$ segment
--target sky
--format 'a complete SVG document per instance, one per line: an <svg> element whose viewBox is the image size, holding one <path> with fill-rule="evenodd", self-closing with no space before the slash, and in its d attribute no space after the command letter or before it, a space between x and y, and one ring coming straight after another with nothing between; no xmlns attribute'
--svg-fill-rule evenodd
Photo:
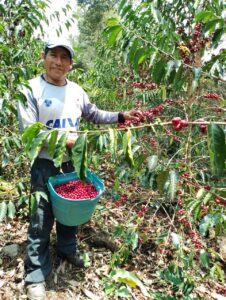
<svg viewBox="0 0 226 300"><path fill-rule="evenodd" d="M62 12L62 8L66 6L68 2L72 8L73 11L76 11L77 7L76 0L72 0L62 1L51 0L51 2L50 6L46 11L47 16L50 16L55 11L59 11L60 13L60 21L58 21L55 17L54 21L51 22L49 18L50 24L48 27L46 24L42 24L46 32L46 36L45 39L47 40L58 36L57 35L56 29L59 29L60 25L62 26L62 36L67 39L70 35L77 36L78 34L77 20L75 18L74 21L75 21L72 25L72 26L68 31L64 24L66 21L68 17L69 19L72 15L70 10L68 14L67 12L67 16Z"/></svg>

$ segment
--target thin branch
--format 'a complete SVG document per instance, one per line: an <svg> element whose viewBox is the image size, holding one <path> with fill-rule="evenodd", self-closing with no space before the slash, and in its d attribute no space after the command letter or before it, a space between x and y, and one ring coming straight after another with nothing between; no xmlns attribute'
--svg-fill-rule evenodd
<svg viewBox="0 0 226 300"><path fill-rule="evenodd" d="M131 126L120 128L115 128L115 130L120 131L134 130L139 129L148 128L152 128L158 126L172 125L172 122L170 121L171 122L153 123L145 124L137 126ZM108 129L104 129L88 130L75 130L69 129L71 130L66 129L49 127L44 125L46 128L51 130L56 129L63 132L78 133L82 134L82 133L86 132L87 134L91 134L109 132L109 127ZM205 121L199 122L195 121L193 122L188 122L189 125L207 125L213 123L219 125L226 125L226 122L209 122Z"/></svg>

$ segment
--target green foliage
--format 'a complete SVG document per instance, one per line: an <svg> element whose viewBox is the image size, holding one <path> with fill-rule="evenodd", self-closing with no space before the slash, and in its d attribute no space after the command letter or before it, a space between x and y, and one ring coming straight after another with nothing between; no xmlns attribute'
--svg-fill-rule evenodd
<svg viewBox="0 0 226 300"><path fill-rule="evenodd" d="M158 164L158 156L156 155L152 155L154 156L148 157L147 162L148 160L147 169L148 167L148 172L150 173L154 172Z"/></svg>
<svg viewBox="0 0 226 300"><path fill-rule="evenodd" d="M209 267L210 262L208 253L204 250L201 250L200 255L200 261L202 266L206 268L210 268Z"/></svg>
<svg viewBox="0 0 226 300"><path fill-rule="evenodd" d="M116 161L117 149L117 140L118 136L117 136L118 134L116 130L111 128L109 128L109 132L110 146L110 150L112 155L112 159L115 161Z"/></svg>
<svg viewBox="0 0 226 300"><path fill-rule="evenodd" d="M210 34L217 29L218 25L223 30L219 32L218 38L213 44L214 48L218 44L223 33L224 21L220 16L220 12L223 7L222 4L214 7L208 2L204 3L206 11L199 12L196 17L196 11L204 8L200 5L200 7L196 7L191 3L181 3L181 1L175 1L171 4L162 3L161 1L157 2L153 2L148 5L143 1L137 5L129 5L126 1L122 1L118 11L122 19L112 21L112 19L108 22L105 31L108 42L108 46L119 45L123 42L126 46L121 49L127 63L132 63L133 71L138 72L138 66L143 63L147 62L151 71L150 73L154 81L159 84L162 83L168 85L173 89L178 89L178 83L180 88L187 79L183 73L187 73L183 68L178 66L175 68L176 65L183 63L177 47L178 44L186 43L190 37L188 28L184 31L184 35L180 35L176 32L176 28L185 28L184 23L189 23L190 29L197 22L202 20L204 23L204 32ZM191 73L193 70L193 87L197 86L197 82L203 74L202 68L205 68L205 64L201 67L197 67L191 68ZM225 54L221 53L218 62L222 61ZM217 19L209 21L212 16L217 16ZM189 9L189 21L185 10ZM124 30L119 39L118 33ZM175 14L180 8L180 15ZM192 30L189 31L191 36ZM107 34L108 32L113 34Z"/></svg>
<svg viewBox="0 0 226 300"><path fill-rule="evenodd" d="M175 265L176 264L170 264L170 266L164 270L160 272L160 278L168 282L172 285L173 291L176 291L181 290L184 296L189 296L193 290L194 288L194 283L192 279L187 277L186 275L180 267Z"/></svg>
<svg viewBox="0 0 226 300"><path fill-rule="evenodd" d="M52 130L50 134L50 138L48 144L48 154L52 157L53 157L55 150L55 145L57 142L58 135L58 131L56 130Z"/></svg>
<svg viewBox="0 0 226 300"><path fill-rule="evenodd" d="M78 26L80 32L78 42L78 47L81 51L80 52L80 58L79 58L84 66L92 67L96 56L96 46L99 41L102 29L104 28L104 24L106 17L114 11L114 6L119 2L118 0L112 1L105 0L100 2L91 0L92 1L78 1L78 5L82 12L82 17L79 18Z"/></svg>
<svg viewBox="0 0 226 300"><path fill-rule="evenodd" d="M211 123L208 127L208 147L210 158L213 175L220 177L221 177L225 170L226 149L225 139L225 135L223 130L220 126Z"/></svg>
<svg viewBox="0 0 226 300"><path fill-rule="evenodd" d="M49 135L49 132L43 131L45 132L40 132L36 138L34 139L33 140L31 146L28 151L28 156L31 161L31 165L38 156L41 150Z"/></svg>
<svg viewBox="0 0 226 300"><path fill-rule="evenodd" d="M153 299L175 299L178 295L184 299L197 299L193 296L195 284L193 277L197 279L197 284L210 276L218 282L224 283L224 275L220 255L213 255L213 242L209 238L209 234L213 235L212 240L225 232L225 149L224 116L225 110L224 87L220 79L224 76L226 50L221 51L207 62L204 55L218 48L225 30L222 1L204 1L196 2L176 0L170 1L122 1L115 12L117 1L77 1L81 7L81 17L79 21L80 35L77 49L84 50L75 69L70 74L70 78L79 82L90 94L92 100L102 109L120 111L127 110L135 106L149 113L148 118L142 123L123 129L115 127L102 128L98 125L94 133L92 126L84 122L80 125L83 131L69 153L80 179L85 180L86 172L89 163L101 174L106 175L106 166L111 166L109 194L116 206L121 200L122 189L129 200L119 212L120 224L115 223L114 238L120 240L120 248L112 254L111 263L112 273L108 274L104 290L111 298L130 297L131 288L139 288L145 298L149 295L136 275L122 269L136 251L144 251L147 241L155 245L156 265L152 268L158 271L155 276L160 288L158 292L153 290ZM26 102L21 92L21 86L27 86L27 80L40 72L39 59L42 47L40 39L35 38L34 31L40 26L39 22L45 20L45 8L48 1L21 1L17 6L10 0L0 5L0 54L2 62L0 80L1 130L0 146L2 150L0 154L1 162L0 176L5 167L11 163L11 170L24 160L16 120L16 101ZM54 129L45 131L42 124L36 123L27 128L23 133L22 142L32 163L45 143L56 167L61 167L63 157L67 152L66 146L67 134ZM13 198L7 198L5 191L1 194L0 209L0 222L14 217L16 205ZM36 212L40 198L47 196L41 193L30 194L32 214ZM19 194L18 205L28 203L28 193L21 184L18 188ZM172 117L179 117L188 122L188 126L178 129L172 123ZM218 93L220 97L208 98L208 93ZM88 70L81 69L84 65L93 67ZM109 209L108 213L113 214L114 210ZM208 123L208 135L205 134ZM105 160L103 168L102 163L103 156ZM168 290L164 294L161 289ZM70 22L64 25L70 27Z"/></svg>
<svg viewBox="0 0 226 300"><path fill-rule="evenodd" d="M67 136L68 136L67 132L63 132L60 137L55 146L55 148L53 158L54 166L57 167L61 167L61 166L66 149Z"/></svg>
<svg viewBox="0 0 226 300"><path fill-rule="evenodd" d="M172 169L169 173L168 181L166 182L167 196L171 202L172 201L175 199L175 198L177 190L178 177L178 173L173 170Z"/></svg>
<svg viewBox="0 0 226 300"><path fill-rule="evenodd" d="M125 159L128 163L130 167L133 167L134 165L132 149L131 143L131 139L132 135L130 129L128 129L125 134L124 132L123 141L123 149L125 157Z"/></svg>
<svg viewBox="0 0 226 300"><path fill-rule="evenodd" d="M122 269L115 269L110 273L110 278L111 276L112 280L117 282L126 284L133 288L139 287L145 297L150 298L150 296L146 289L142 283L137 277L137 276L132 273Z"/></svg>
<svg viewBox="0 0 226 300"><path fill-rule="evenodd" d="M0 204L0 223L4 221L6 221L7 218L12 219L15 217L16 213L16 208L14 203L11 200L7 202L6 201L2 201Z"/></svg>
<svg viewBox="0 0 226 300"><path fill-rule="evenodd" d="M136 230L130 222L127 226L127 228L126 229L124 225L121 225L115 226L114 232L114 236L115 238L119 237L123 239L124 242L122 246L118 251L114 253L111 260L112 262L112 266L118 266L127 262L129 258L130 252L136 249L138 245L138 234Z"/></svg>
<svg viewBox="0 0 226 300"><path fill-rule="evenodd" d="M211 213L211 214L204 215L206 216L200 221L199 229L200 233L202 236L206 236L210 228L214 228L217 236L223 233L224 233L226 226L226 215L225 215L221 213Z"/></svg>
<svg viewBox="0 0 226 300"><path fill-rule="evenodd" d="M33 139L37 137L37 136L44 127L42 123L38 122L35 123L31 125L26 128L25 129L22 136L22 141L25 146L26 151L30 151L29 150L32 146Z"/></svg>
<svg viewBox="0 0 226 300"><path fill-rule="evenodd" d="M48 197L46 193L42 192L35 192L30 195L30 211L32 215L35 215L37 213L38 205L40 201L40 199L41 197L45 199L47 201L48 201Z"/></svg>
<svg viewBox="0 0 226 300"><path fill-rule="evenodd" d="M46 22L45 14L43 12L48 5L49 1L37 0L35 4L31 0L18 1L15 6L15 1L9 0L1 4L0 29L0 56L1 60L0 91L0 107L1 105L0 119L2 126L0 130L1 134L0 143L3 147L5 143L10 144L9 152L1 151L0 155L1 161L1 166L6 170L13 175L14 169L8 170L12 161L19 166L23 161L23 153L18 153L21 148L20 139L16 117L17 117L17 101L25 102L24 96L21 93L21 85L27 86L27 80L37 74L39 68L38 61L40 57L42 42L34 36L34 32L38 29L42 30L41 21Z"/></svg>
<svg viewBox="0 0 226 300"><path fill-rule="evenodd" d="M15 217L16 211L15 204L11 201L9 201L8 204L8 217L12 219Z"/></svg>
<svg viewBox="0 0 226 300"><path fill-rule="evenodd" d="M83 181L86 179L87 158L87 134L85 133L83 134L81 134L76 141L76 142L72 149L72 160L75 167L75 169L80 179Z"/></svg>

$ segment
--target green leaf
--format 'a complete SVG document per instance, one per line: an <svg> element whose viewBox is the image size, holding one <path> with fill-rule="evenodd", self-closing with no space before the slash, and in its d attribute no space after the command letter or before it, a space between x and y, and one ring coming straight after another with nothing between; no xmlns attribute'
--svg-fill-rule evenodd
<svg viewBox="0 0 226 300"><path fill-rule="evenodd" d="M8 204L8 217L12 219L14 218L16 213L16 209L14 203L11 201L9 201Z"/></svg>
<svg viewBox="0 0 226 300"><path fill-rule="evenodd" d="M40 200L40 198L44 198L47 202L48 200L48 196L45 192L37 191L33 193L32 193L30 197L30 206L31 214L34 215L36 214Z"/></svg>
<svg viewBox="0 0 226 300"><path fill-rule="evenodd" d="M48 144L48 154L52 157L54 154L55 149L55 145L57 141L58 134L58 130L53 130L52 132L51 130L50 137Z"/></svg>
<svg viewBox="0 0 226 300"><path fill-rule="evenodd" d="M139 287L144 296L150 298L150 296L147 290L139 279L132 273L122 269L116 269L111 272L111 276L114 281L124 283L128 285L133 288Z"/></svg>
<svg viewBox="0 0 226 300"><path fill-rule="evenodd" d="M110 149L112 156L112 157L114 161L116 160L117 146L117 130L115 129L109 128L110 145Z"/></svg>
<svg viewBox="0 0 226 300"><path fill-rule="evenodd" d="M203 200L203 204L206 205L213 199L214 195L210 192L208 192L205 196Z"/></svg>
<svg viewBox="0 0 226 300"><path fill-rule="evenodd" d="M149 157L148 158L148 162L147 166L149 173L150 173L154 172L158 164L158 157L157 155L153 155Z"/></svg>
<svg viewBox="0 0 226 300"><path fill-rule="evenodd" d="M216 20L212 20L206 23L205 24L203 30L205 32L207 32L214 33L216 29L219 29L224 27L224 20L222 19L214 19Z"/></svg>
<svg viewBox="0 0 226 300"><path fill-rule="evenodd" d="M215 263L213 267L212 267L210 271L210 275L212 278L216 278L220 280L223 284L225 281L225 273L222 269L220 265L217 263Z"/></svg>
<svg viewBox="0 0 226 300"><path fill-rule="evenodd" d="M132 41L132 44L128 53L128 59L131 63L134 59L135 53L137 52L138 48L139 46L140 48L140 41L137 39L136 39Z"/></svg>
<svg viewBox="0 0 226 300"><path fill-rule="evenodd" d="M168 79L166 78L171 77L172 70L173 72L175 69L175 61L174 60L170 60L167 64L166 69L166 73L165 78Z"/></svg>
<svg viewBox="0 0 226 300"><path fill-rule="evenodd" d="M108 144L107 137L109 137L105 134L101 134L98 139L99 151L102 152L105 147L107 149L108 148Z"/></svg>
<svg viewBox="0 0 226 300"><path fill-rule="evenodd" d="M31 125L26 128L25 129L22 135L22 142L25 147L25 150L28 151L30 149L31 145L31 144L33 140L39 133L44 127L43 123L37 122Z"/></svg>
<svg viewBox="0 0 226 300"><path fill-rule="evenodd" d="M208 149L210 157L211 169L214 176L220 177L223 173L225 169L226 148L225 141L225 135L223 130L219 125L212 123L211 122L208 126Z"/></svg>
<svg viewBox="0 0 226 300"><path fill-rule="evenodd" d="M167 192L167 197L171 200L169 201L173 201L176 195L177 189L178 178L178 174L177 172L172 170L172 171L169 172L169 186Z"/></svg>
<svg viewBox="0 0 226 300"><path fill-rule="evenodd" d="M167 97L167 91L165 86L161 86L161 97L163 101L165 101Z"/></svg>
<svg viewBox="0 0 226 300"><path fill-rule="evenodd" d="M124 298L122 297L128 298L128 297L130 294L129 290L124 286L122 286L118 289L117 290L117 294L118 296Z"/></svg>
<svg viewBox="0 0 226 300"><path fill-rule="evenodd" d="M30 198L30 205L31 215L35 215L37 211L38 205L37 200L35 196L35 194L32 194Z"/></svg>
<svg viewBox="0 0 226 300"><path fill-rule="evenodd" d="M37 200L37 204L38 202L39 204L40 198L44 198L47 202L48 200L48 195L44 192L38 191L37 190L34 194Z"/></svg>
<svg viewBox="0 0 226 300"><path fill-rule="evenodd" d="M197 68L193 67L192 72L193 76L192 85L193 90L195 90L197 88L199 79L200 79L201 74L202 70L202 68Z"/></svg>
<svg viewBox="0 0 226 300"><path fill-rule="evenodd" d="M115 283L113 284L106 283L106 285L104 287L104 291L106 295L112 294L117 288Z"/></svg>
<svg viewBox="0 0 226 300"><path fill-rule="evenodd" d="M222 215L220 214L208 214L200 221L199 230L199 231L202 236L206 236L208 232L209 228L212 228L216 226L222 222Z"/></svg>
<svg viewBox="0 0 226 300"><path fill-rule="evenodd" d="M158 189L160 192L160 194L163 194L164 192L164 188L166 183L169 176L169 170L165 170L167 171L160 171L157 176L157 185Z"/></svg>
<svg viewBox="0 0 226 300"><path fill-rule="evenodd" d="M211 72L211 70L214 66L215 65L216 65L218 60L220 59L220 55L217 55L213 57L212 56L211 60L206 63L203 67L203 71L207 72Z"/></svg>
<svg viewBox="0 0 226 300"><path fill-rule="evenodd" d="M0 4L0 11L3 13L1 14L5 14L5 10L3 4Z"/></svg>
<svg viewBox="0 0 226 300"><path fill-rule="evenodd" d="M214 33L212 38L212 42L214 46L217 46L219 41L220 41L222 36L224 33L224 28L219 28L221 29L216 29Z"/></svg>
<svg viewBox="0 0 226 300"><path fill-rule="evenodd" d="M177 267L176 266L174 270L171 265L168 268L160 272L160 278L167 281L176 286L181 286L179 285L183 284L183 277L181 273L182 273L180 268Z"/></svg>
<svg viewBox="0 0 226 300"><path fill-rule="evenodd" d="M160 84L164 77L166 70L166 64L164 60L160 60L155 64L154 65L152 69L152 73L153 79L157 84Z"/></svg>
<svg viewBox="0 0 226 300"><path fill-rule="evenodd" d="M152 14L156 22L157 23L161 23L162 21L162 17L160 12L157 8L156 6L152 5L151 4L151 8Z"/></svg>
<svg viewBox="0 0 226 300"><path fill-rule="evenodd" d="M129 128L125 134L124 133L123 140L123 149L125 157L125 159L129 165L131 167L135 166L134 165L132 149L131 142L131 138L132 136L131 131Z"/></svg>
<svg viewBox="0 0 226 300"><path fill-rule="evenodd" d="M141 166L144 162L146 160L147 156L143 154L140 155L139 155L135 158L134 159L134 167L136 170L140 170Z"/></svg>
<svg viewBox="0 0 226 300"><path fill-rule="evenodd" d="M202 200L205 196L207 193L207 192L204 188L200 188L197 193L196 195L196 199L198 200Z"/></svg>
<svg viewBox="0 0 226 300"><path fill-rule="evenodd" d="M197 14L195 17L195 21L198 22L202 20L205 22L207 22L212 18L216 16L214 15L213 11L202 11L198 13Z"/></svg>
<svg viewBox="0 0 226 300"><path fill-rule="evenodd" d="M130 3L128 6L127 4L126 8L125 6L121 12L121 17L127 17L128 20L129 18L130 22L132 18L133 20L134 16L132 6Z"/></svg>
<svg viewBox="0 0 226 300"><path fill-rule="evenodd" d="M207 252L203 249L201 249L199 259L202 266L206 268L209 268L209 261L210 263L209 259L209 256Z"/></svg>
<svg viewBox="0 0 226 300"><path fill-rule="evenodd" d="M37 137L33 139L30 149L28 151L28 156L31 161L31 163L32 165L34 161L36 157L37 157L41 150L43 146L43 145L47 138L50 132L46 131L39 133Z"/></svg>
<svg viewBox="0 0 226 300"><path fill-rule="evenodd" d="M193 214L193 218L196 220L200 217L201 209L201 205L202 201L201 200L197 201L196 199L192 201L187 205L187 208L190 208L190 212Z"/></svg>
<svg viewBox="0 0 226 300"><path fill-rule="evenodd" d="M103 143L104 145L103 140L103 135L100 135L98 139L99 151L102 152L103 148Z"/></svg>
<svg viewBox="0 0 226 300"><path fill-rule="evenodd" d="M141 48L137 49L133 57L133 67L136 72L138 71L138 69L139 65L145 61L147 57L149 57L154 50L155 49L147 48Z"/></svg>
<svg viewBox="0 0 226 300"><path fill-rule="evenodd" d="M84 252L83 256L82 254L82 259L83 257L85 267L87 267L91 266L91 263L90 258L88 253Z"/></svg>
<svg viewBox="0 0 226 300"><path fill-rule="evenodd" d="M116 18L109 18L108 17L107 22L106 28L116 25L120 24L119 23L118 19Z"/></svg>
<svg viewBox="0 0 226 300"><path fill-rule="evenodd" d="M57 143L55 147L55 152L54 150L53 158L54 166L56 167L60 167L62 163L64 152L65 154L66 146L67 136L67 132L64 132L61 136Z"/></svg>
<svg viewBox="0 0 226 300"><path fill-rule="evenodd" d="M110 27L109 27L105 29L104 34L106 35L107 39L108 46L112 47L115 42L117 38L117 37L122 30L122 26L120 25L115 25Z"/></svg>
<svg viewBox="0 0 226 300"><path fill-rule="evenodd" d="M175 75L173 83L173 89L174 87L176 91L177 89L177 91L181 89L183 85L185 80L184 80L183 76L184 72L184 68L183 65L181 65Z"/></svg>
<svg viewBox="0 0 226 300"><path fill-rule="evenodd" d="M87 133L83 133L85 134L81 134L76 141L76 142L72 149L72 158L73 164L80 180L85 181L86 177L87 161Z"/></svg>
<svg viewBox="0 0 226 300"><path fill-rule="evenodd" d="M155 295L154 300L175 300L175 297L169 296L171 295L167 295L164 293L157 292L153 294Z"/></svg>
<svg viewBox="0 0 226 300"><path fill-rule="evenodd" d="M118 11L121 12L121 11L124 7L127 2L126 0L122 0L119 5Z"/></svg>
<svg viewBox="0 0 226 300"><path fill-rule="evenodd" d="M5 219L7 212L7 205L5 201L4 201L0 203L0 222L1 222Z"/></svg>

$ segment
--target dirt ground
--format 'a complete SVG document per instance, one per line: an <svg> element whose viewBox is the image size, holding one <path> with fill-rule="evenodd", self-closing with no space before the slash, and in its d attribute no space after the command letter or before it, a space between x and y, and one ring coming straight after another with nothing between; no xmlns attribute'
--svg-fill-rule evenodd
<svg viewBox="0 0 226 300"><path fill-rule="evenodd" d="M67 262L57 259L54 248L55 234L54 229L51 238L51 243L50 247L53 267L53 271L47 280L47 300L85 300L89 299L93 300L118 299L113 296L107 296L104 292L104 285L110 270L110 264L112 255L118 246L117 241L110 240L102 229L101 223L110 229L116 222L117 218L120 219L121 209L116 208L112 210L112 215L107 214L103 215L99 224L97 220L93 220L86 224L79 227L78 236L80 251L84 253L90 262L89 266L83 269L77 269ZM26 249L26 238L28 222L24 219L17 219L0 225L0 283L0 300L18 300L27 299L24 284L23 274ZM157 270L167 265L171 261L169 256L167 262L156 250L154 242L151 239L136 250L129 259L127 264L122 267L133 273L138 277L149 292L169 292L169 289L161 283L156 275ZM205 300L225 300L226 298L216 292L217 285L213 282L204 280L195 289L196 295ZM19 246L18 254L13 259L1 253L1 251L5 245L10 245L15 244ZM134 299L138 300L151 299L145 296L139 288L130 288L130 296L126 299ZM150 226L149 231L150 237L158 229ZM174 299L184 299L182 296Z"/></svg>

